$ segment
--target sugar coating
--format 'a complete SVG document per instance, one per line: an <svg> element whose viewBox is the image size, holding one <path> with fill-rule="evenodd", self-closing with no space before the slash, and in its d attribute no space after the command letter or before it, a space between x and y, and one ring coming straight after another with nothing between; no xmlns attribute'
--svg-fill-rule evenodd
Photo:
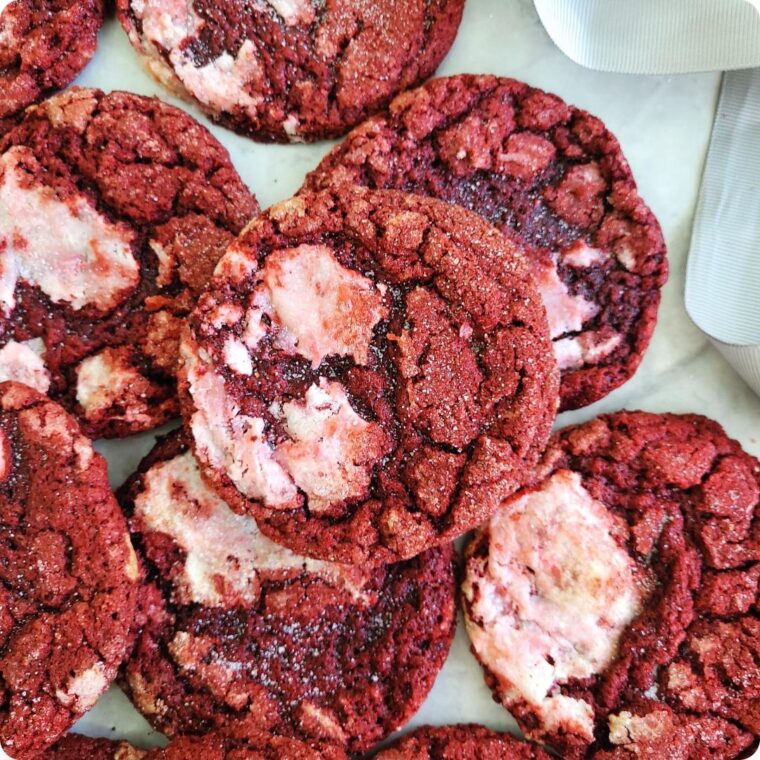
<svg viewBox="0 0 760 760"><path fill-rule="evenodd" d="M236 0L214 10L175 0L118 0L120 21L151 74L176 94L195 99L212 117L258 139L296 142L336 136L386 104L395 93L430 75L450 47L462 14L464 0L443 0L434 4L421 0L407 0L401 14L395 0L318 3L313 0Z"/></svg>
<svg viewBox="0 0 760 760"><path fill-rule="evenodd" d="M642 700L632 705L626 704L618 712L610 714L607 722L608 731L607 746L589 755L595 760L635 760L640 757L649 760L693 760L697 758L733 758L749 756L745 752L755 741L755 737L742 732L737 726L717 717L690 713L678 714L665 703L652 700Z"/></svg>
<svg viewBox="0 0 760 760"><path fill-rule="evenodd" d="M498 679L502 700L524 699L532 705L549 731L571 725L573 731L593 741L594 717L590 703L552 692L557 684L602 673L615 656L622 633L639 612L643 597L630 556L614 539L615 527L610 512L585 490L577 473L560 469L539 488L511 500L488 524L489 555L470 565L463 592L472 603L468 610L468 632L478 657Z"/></svg>
<svg viewBox="0 0 760 760"><path fill-rule="evenodd" d="M407 733L376 754L377 760L550 760L550 756L537 745L519 739L511 734L496 732L478 724L458 724L441 726L421 726Z"/></svg>
<svg viewBox="0 0 760 760"><path fill-rule="evenodd" d="M364 753L413 714L423 700L448 652L456 617L452 547L429 551L409 561L389 566L348 566L300 558L263 537L252 518L235 515L205 486L187 446L189 439L181 430L161 439L118 494L138 541L144 563L141 629L132 655L125 668L125 682L134 703L155 728L171 736L200 734L204 731L239 727L241 737L263 726L279 734L312 740L334 739L353 753Z"/></svg>
<svg viewBox="0 0 760 760"><path fill-rule="evenodd" d="M575 577L570 587L590 588L598 562L602 562L609 581L628 556L638 593L638 612L620 634L611 660L602 652L593 666L554 683L548 696L580 701L593 707L588 725L550 715L523 690L517 693L503 675L497 638L488 636L490 619L503 616L510 630L521 588L512 576L503 581L509 593L494 595L495 581L512 568L505 560L503 532L481 531L467 549L467 580L463 599L474 651L485 667L486 679L496 699L505 705L528 735L547 744L567 759L628 760L638 757L665 760L737 757L758 738L757 706L760 695L760 625L755 608L760 577L760 465L715 423L701 416L620 412L559 430L551 440L530 487L507 502L493 522L510 519L512 505L549 492L551 484L572 474L586 492L583 519L591 525L586 538L574 519L567 519L563 494L555 494L552 503L559 525L538 526L510 551L525 556L527 547L565 540L566 551L575 553ZM580 640L594 603L604 605L600 619L608 624L603 636L594 638L594 645L609 644L626 617L608 620L631 595L602 579L591 600L566 598L577 620L570 640L580 656L595 652ZM525 566L536 572L527 576L536 597L541 597L542 574L562 580L551 552L545 551ZM521 630L523 648L534 646L533 630ZM552 668L563 663L557 653L550 652L546 661ZM607 512L606 526L595 517L598 506ZM530 676L540 676L543 666L540 662Z"/></svg>
<svg viewBox="0 0 760 760"><path fill-rule="evenodd" d="M529 470L517 463L531 459L555 412L557 376L544 309L519 251L478 216L459 207L415 196L359 189L298 196L258 217L218 263L210 286L201 297L182 338L181 398L199 462L206 478L234 510L254 515L264 533L301 554L350 563L398 561L465 530L458 520L471 526L500 502Z"/></svg>
<svg viewBox="0 0 760 760"><path fill-rule="evenodd" d="M81 433L78 425L62 408L28 386L5 381L0 384L0 537L2 596L0 603L0 666L4 696L0 709L0 745L21 760L38 756L92 706L111 683L133 642L132 630L138 590L133 551L126 522L108 484L106 463Z"/></svg>
<svg viewBox="0 0 760 760"><path fill-rule="evenodd" d="M67 304L77 311L90 304L106 312L120 302L138 282L140 268L132 250L135 234L126 225L113 223L97 212L83 196L70 197L64 202L60 201L51 187L29 185L29 170L38 165L30 149L15 145L0 157L0 240L3 249L0 259L0 303L7 316L15 306L14 293L18 280L38 287L54 302Z"/></svg>
<svg viewBox="0 0 760 760"><path fill-rule="evenodd" d="M326 741L303 742L297 739L273 734L255 727L247 726L241 721L209 734L174 737L164 748L140 749L124 741L114 741L93 738L71 733L34 760L187 760L192 757L201 760L286 760L347 760L347 756L338 746Z"/></svg>
<svg viewBox="0 0 760 760"><path fill-rule="evenodd" d="M143 533L154 532L170 536L184 551L186 555L181 575L173 580L180 603L230 607L236 604L253 605L259 598L261 574L311 573L346 588L359 599L363 581L361 569L301 557L265 537L252 518L235 514L202 480L193 456L189 451L152 467L145 475L144 488L134 500L134 515Z"/></svg>
<svg viewBox="0 0 760 760"><path fill-rule="evenodd" d="M0 160L0 239L5 238L8 180L16 189L11 201L23 224L11 219L13 236L10 248L0 248L0 329L5 341L25 342L31 336L46 342L44 357L49 379L46 391L76 414L91 437L121 437L154 427L178 415L175 377L182 317L186 315L228 244L258 207L230 164L228 154L209 132L185 113L157 100L121 92L106 94L91 88L72 88L28 109L23 119L6 137L7 152ZM71 12L90 0L68 0ZM123 260L120 268L107 256L121 252ZM41 0L35 13L40 15L53 0ZM30 231L40 239L29 243Z"/></svg>
<svg viewBox="0 0 760 760"><path fill-rule="evenodd" d="M656 318L660 290L668 277L664 240L657 220L641 198L618 142L599 119L564 102L561 98L510 78L466 74L432 79L420 88L400 94L386 109L355 129L323 159L319 167L306 178L305 189L361 185L373 189L394 189L423 194L472 209L526 247L526 258L539 282L552 330L556 348L562 371L562 410L578 408L598 400L632 376L650 339ZM576 336L601 333L576 341Z"/></svg>
<svg viewBox="0 0 760 760"><path fill-rule="evenodd" d="M23 110L72 82L93 56L97 43L97 34L104 19L104 4L102 0L41 0L12 2L0 0L0 94L0 123L3 129L10 127Z"/></svg>

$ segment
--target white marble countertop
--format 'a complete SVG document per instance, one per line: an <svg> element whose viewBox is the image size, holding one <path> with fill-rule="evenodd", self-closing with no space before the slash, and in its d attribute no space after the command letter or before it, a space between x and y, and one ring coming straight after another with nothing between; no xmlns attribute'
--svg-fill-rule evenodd
<svg viewBox="0 0 760 760"><path fill-rule="evenodd" d="M662 222L669 250L671 276L664 295L654 340L635 378L595 406L559 416L558 427L587 419L599 413L623 408L702 413L717 420L753 454L760 455L760 402L691 323L683 306L684 272L693 215L721 79L719 73L670 77L645 77L597 73L575 65L555 48L540 24L531 0L468 0L458 39L439 72L443 74L470 72L512 76L551 91L602 118L619 139L632 166L642 194ZM315 167L331 144L282 146L260 145L209 124L195 109L172 99L143 72L118 23L112 19L104 27L95 59L79 79L78 84L157 95L185 108L207 125L231 153L233 161L263 207L287 197L298 189L306 172ZM492 701L461 625L450 656L426 702L410 725L472 721L507 730L516 726L508 713ZM146 747L161 740L114 687L78 725L77 731L93 735L130 739ZM102 443L97 446L109 457L113 485L121 483L153 443L153 432L127 441Z"/></svg>

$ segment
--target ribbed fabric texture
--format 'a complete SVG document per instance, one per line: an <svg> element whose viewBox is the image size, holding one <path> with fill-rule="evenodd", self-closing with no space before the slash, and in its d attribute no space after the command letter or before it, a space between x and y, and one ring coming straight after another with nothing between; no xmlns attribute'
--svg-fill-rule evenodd
<svg viewBox="0 0 760 760"><path fill-rule="evenodd" d="M695 219L687 268L685 297L687 310L695 323L712 339L714 344L750 385L760 394L760 70L727 73L724 78Z"/></svg>
<svg viewBox="0 0 760 760"><path fill-rule="evenodd" d="M639 74L671 74L715 70L729 70L760 66L760 15L755 0L533 0L541 20L554 43L574 61L587 67L604 71Z"/></svg>

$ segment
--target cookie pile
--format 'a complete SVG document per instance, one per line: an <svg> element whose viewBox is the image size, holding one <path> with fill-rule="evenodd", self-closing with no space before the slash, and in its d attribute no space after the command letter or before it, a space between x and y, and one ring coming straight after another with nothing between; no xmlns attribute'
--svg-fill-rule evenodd
<svg viewBox="0 0 760 760"><path fill-rule="evenodd" d="M760 463L703 416L620 411L550 434L558 412L598 401L634 375L652 334L668 265L660 226L640 196L618 142L598 119L524 83L487 75L427 79L453 43L463 0L188 2L118 0L118 18L152 74L225 125L260 140L312 140L349 133L310 175L298 195L261 212L221 144L188 114L155 98L77 88L39 100L70 81L91 56L104 9L95 3L15 0L0 12L0 450L0 753L11 758L230 758L462 758L740 758L760 737ZM495 698L515 716L526 740L471 725L425 727L382 747L420 708L450 652L459 598L471 644ZM114 681L169 744L153 750L65 733ZM161 438L115 495L90 437L120 438L151 430L179 416L183 425ZM461 559L451 542L470 533Z"/></svg>

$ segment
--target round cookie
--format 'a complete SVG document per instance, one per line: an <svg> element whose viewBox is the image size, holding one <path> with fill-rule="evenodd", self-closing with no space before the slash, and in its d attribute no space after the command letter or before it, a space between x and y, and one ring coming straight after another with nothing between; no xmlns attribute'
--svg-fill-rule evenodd
<svg viewBox="0 0 760 760"><path fill-rule="evenodd" d="M117 0L119 18L131 41L154 77L180 95L195 100L211 117L241 133L266 141L308 141L339 136L372 113L384 107L395 94L431 76L451 46L462 15L464 0L332 0L326 3L309 0L227 0L223 2L160 0Z"/></svg>
<svg viewBox="0 0 760 760"><path fill-rule="evenodd" d="M727 437L718 424L700 416L619 412L559 431L553 438L530 486L512 496L480 531L468 547L462 600L473 651L482 664L495 697L511 711L528 737L551 744L567 758L583 757L591 748L606 757L735 758L760 736L760 619L758 580L760 576L760 463Z"/></svg>
<svg viewBox="0 0 760 760"><path fill-rule="evenodd" d="M352 131L308 177L305 186L312 191L332 185L359 184L378 189L396 189L428 195L472 209L529 248L533 272L547 308L555 353L562 373L561 410L575 409L600 399L633 376L654 330L660 294L668 272L665 245L658 222L640 197L618 141L596 117L565 104L560 98L516 81L490 76L461 75L434 80L395 99L387 112L376 116Z"/></svg>
<svg viewBox="0 0 760 760"><path fill-rule="evenodd" d="M453 637L456 612L452 546L434 549L406 563L372 569L301 558L263 536L252 518L235 514L203 481L183 438L176 432L160 442L119 494L130 515L135 538L149 570L142 600L142 632L125 671L125 681L133 702L154 726L171 736L182 733L197 734L225 726L245 726L303 739L334 742L360 753L405 723L421 705L445 659Z"/></svg>
<svg viewBox="0 0 760 760"><path fill-rule="evenodd" d="M506 733L497 733L477 724L463 724L439 727L424 726L409 733L376 755L376 760L550 760L550 756L537 746L520 740Z"/></svg>
<svg viewBox="0 0 760 760"><path fill-rule="evenodd" d="M134 639L130 632L136 609L138 567L125 520L108 485L106 462L81 434L75 421L61 407L24 385L0 382L0 627L0 748L15 760L30 760L60 737L108 688Z"/></svg>
<svg viewBox="0 0 760 760"><path fill-rule="evenodd" d="M185 113L158 100L120 92L106 94L94 89L72 89L30 109L20 125L0 139L0 379L16 379L47 393L77 415L90 436L121 436L152 428L178 414L175 373L180 326L224 249L258 208L232 166L227 153L211 134Z"/></svg>
<svg viewBox="0 0 760 760"><path fill-rule="evenodd" d="M117 742L101 739L92 739L72 734L66 737L40 756L39 760L187 760L192 757L201 760L347 760L345 753L339 747L320 742L309 745L296 739L277 736L261 731L250 732L232 729L199 737L178 737L163 749L141 750L123 741Z"/></svg>
<svg viewBox="0 0 760 760"><path fill-rule="evenodd" d="M544 448L556 410L558 381L544 311L517 249L474 213L430 199L358 188L297 197L263 213L229 249L188 322L181 347L180 388L185 418L203 474L234 510L255 516L263 533L299 553L333 561L376 564L409 558L433 545L450 541L484 520L522 481Z"/></svg>
<svg viewBox="0 0 760 760"><path fill-rule="evenodd" d="M103 22L104 12L102 0L12 0L0 3L0 134L11 125L15 116L25 108L50 93L69 84L87 64L95 52L98 32Z"/></svg>

